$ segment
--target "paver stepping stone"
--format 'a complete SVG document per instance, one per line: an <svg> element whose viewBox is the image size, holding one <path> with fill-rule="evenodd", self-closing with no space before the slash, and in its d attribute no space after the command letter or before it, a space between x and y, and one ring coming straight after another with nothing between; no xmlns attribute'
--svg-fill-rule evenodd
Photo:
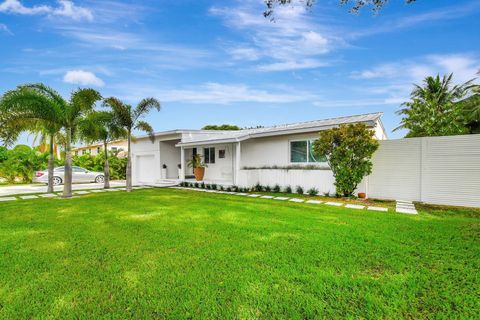
<svg viewBox="0 0 480 320"><path fill-rule="evenodd" d="M289 201L293 202L300 203L304 202L306 200L295 198L290 199Z"/></svg>
<svg viewBox="0 0 480 320"><path fill-rule="evenodd" d="M259 197L262 195L256 194L251 194L247 196L251 197Z"/></svg>
<svg viewBox="0 0 480 320"><path fill-rule="evenodd" d="M418 213L414 205L411 201L397 200L396 203L396 212L400 213L409 214L418 214Z"/></svg>
<svg viewBox="0 0 480 320"><path fill-rule="evenodd" d="M76 194L83 195L84 194L88 194L91 192L87 191L78 191L74 193Z"/></svg>
<svg viewBox="0 0 480 320"><path fill-rule="evenodd" d="M400 208L396 208L396 212L400 213L409 214L418 214L417 210L415 209L408 209Z"/></svg>
<svg viewBox="0 0 480 320"><path fill-rule="evenodd" d="M335 206L342 206L343 204L344 203L334 202L325 202L325 204Z"/></svg>
<svg viewBox="0 0 480 320"><path fill-rule="evenodd" d="M306 202L306 203L313 204L320 204L323 202L319 200L309 200L307 201Z"/></svg>
<svg viewBox="0 0 480 320"><path fill-rule="evenodd" d="M92 193L98 193L105 192L105 190L99 189L97 190L91 190Z"/></svg>
<svg viewBox="0 0 480 320"><path fill-rule="evenodd" d="M266 199L273 199L274 197L273 196L265 195L266 196L261 196L261 198Z"/></svg>
<svg viewBox="0 0 480 320"><path fill-rule="evenodd" d="M20 198L25 200L28 199L37 199L38 197L39 196L32 195L28 195L26 196L20 196Z"/></svg>
<svg viewBox="0 0 480 320"><path fill-rule="evenodd" d="M121 190L117 189L105 189L106 191L111 192L117 192Z"/></svg>
<svg viewBox="0 0 480 320"><path fill-rule="evenodd" d="M355 209L359 209L361 210L365 208L366 207L362 205L348 204L344 206L347 208Z"/></svg>
<svg viewBox="0 0 480 320"><path fill-rule="evenodd" d="M235 193L235 195L242 196L246 196L249 194L245 193Z"/></svg>
<svg viewBox="0 0 480 320"><path fill-rule="evenodd" d="M42 194L38 196L45 198L54 197L58 196L56 194L46 193L48 194Z"/></svg>
<svg viewBox="0 0 480 320"><path fill-rule="evenodd" d="M2 197L4 198L0 198L0 202L11 201L17 200L17 198L13 197Z"/></svg>
<svg viewBox="0 0 480 320"><path fill-rule="evenodd" d="M388 210L388 208L378 207L372 206L370 206L366 209L374 211L378 211L387 212Z"/></svg>
<svg viewBox="0 0 480 320"><path fill-rule="evenodd" d="M276 197L272 199L277 200L284 201L290 199L287 197Z"/></svg>

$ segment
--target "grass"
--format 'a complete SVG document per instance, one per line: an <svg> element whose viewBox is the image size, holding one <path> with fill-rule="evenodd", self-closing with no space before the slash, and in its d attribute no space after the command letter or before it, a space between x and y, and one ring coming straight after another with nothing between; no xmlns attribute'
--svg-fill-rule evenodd
<svg viewBox="0 0 480 320"><path fill-rule="evenodd" d="M466 210L457 212L450 208L420 208L420 216L354 210L322 205L312 205L181 190L150 189L124 193L93 194L73 199L40 199L0 203L0 319L25 318L216 318L221 319L282 318L286 319L325 318L475 318L479 315L480 212Z"/></svg>

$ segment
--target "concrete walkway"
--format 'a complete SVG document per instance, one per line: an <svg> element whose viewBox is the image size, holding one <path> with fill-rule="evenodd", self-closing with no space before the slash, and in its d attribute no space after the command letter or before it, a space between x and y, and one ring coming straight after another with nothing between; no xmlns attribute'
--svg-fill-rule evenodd
<svg viewBox="0 0 480 320"><path fill-rule="evenodd" d="M22 185L4 186L0 186L0 197L5 196L12 196L25 194L46 193L47 191L47 185L39 184L33 184L29 185ZM82 184L73 184L71 188L74 190L103 189L103 183L86 183ZM111 188L125 186L125 180L115 180L110 182ZM63 192L63 185L59 185L54 187L54 192Z"/></svg>
<svg viewBox="0 0 480 320"><path fill-rule="evenodd" d="M188 190L201 192L223 194L229 194L238 196L242 196L260 199L268 199L280 201L287 201L297 203L305 203L314 205L318 205L320 204L341 207L358 210L365 210L375 211L388 212L388 208L383 207L367 206L352 204L346 204L342 202L326 202L318 200L312 200L290 197L280 196L282 197L268 196L262 196L258 194L253 194L232 192L213 190L197 188L181 187L170 187L170 188L182 190Z"/></svg>

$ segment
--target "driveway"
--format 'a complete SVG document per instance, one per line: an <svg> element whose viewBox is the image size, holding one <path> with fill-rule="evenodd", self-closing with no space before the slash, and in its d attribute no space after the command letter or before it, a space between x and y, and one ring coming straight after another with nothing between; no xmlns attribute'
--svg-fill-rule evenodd
<svg viewBox="0 0 480 320"><path fill-rule="evenodd" d="M47 186L42 184L30 184L32 185L4 186L5 187L0 186L0 196L5 196L26 194L39 193L47 193ZM103 189L103 183L86 183L84 184L73 184L73 190L98 189ZM125 187L125 181L119 180L110 181L110 187ZM53 187L55 192L59 192L63 191L63 185Z"/></svg>

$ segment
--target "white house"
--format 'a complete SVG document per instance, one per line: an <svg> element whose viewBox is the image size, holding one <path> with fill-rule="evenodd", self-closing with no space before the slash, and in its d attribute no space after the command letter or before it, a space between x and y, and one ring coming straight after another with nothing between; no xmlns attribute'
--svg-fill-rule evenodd
<svg viewBox="0 0 480 320"><path fill-rule="evenodd" d="M323 159L316 159L312 151L312 141L318 138L318 132L348 123L364 123L375 131L375 137L381 141L387 138L381 119L382 112L289 124L253 129L247 129L234 131L192 130L175 130L156 133L154 143L147 137L140 137L132 145L133 184L150 184L161 183L167 180L184 181L193 180L193 170L185 164L195 153L200 154L207 165L204 182L222 185L252 186L258 183L265 185L295 186L300 185L305 188L315 187L321 192L334 192L332 173ZM166 172L161 172L166 165Z"/></svg>

